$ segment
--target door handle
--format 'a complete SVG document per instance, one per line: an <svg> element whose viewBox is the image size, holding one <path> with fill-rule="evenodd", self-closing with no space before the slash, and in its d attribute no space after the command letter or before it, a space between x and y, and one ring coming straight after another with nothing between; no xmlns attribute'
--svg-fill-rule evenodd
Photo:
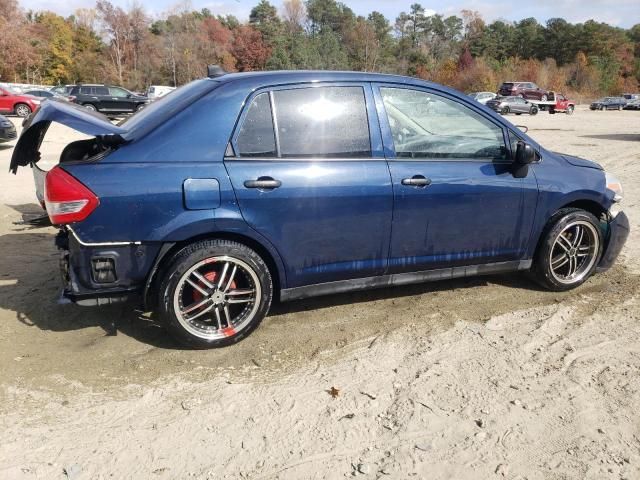
<svg viewBox="0 0 640 480"><path fill-rule="evenodd" d="M410 178L406 178L402 179L401 184L406 186L425 187L431 185L431 179L425 177L421 175L415 175Z"/></svg>
<svg viewBox="0 0 640 480"><path fill-rule="evenodd" d="M270 177L260 177L255 180L248 180L244 181L244 185L246 188L269 189L274 189L280 187L282 183L278 180L276 180Z"/></svg>

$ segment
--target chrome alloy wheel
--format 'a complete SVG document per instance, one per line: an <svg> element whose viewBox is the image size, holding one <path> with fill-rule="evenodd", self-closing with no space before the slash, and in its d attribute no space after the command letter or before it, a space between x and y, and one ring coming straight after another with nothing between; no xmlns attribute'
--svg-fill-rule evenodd
<svg viewBox="0 0 640 480"><path fill-rule="evenodd" d="M597 260L600 238L595 226L585 221L576 221L567 225L556 238L550 252L549 262L551 269L551 273L556 281L563 284L570 284L579 282L589 273Z"/></svg>
<svg viewBox="0 0 640 480"><path fill-rule="evenodd" d="M31 113L31 109L26 105L22 104L19 104L19 105L15 107L15 114L20 117L22 118L26 117Z"/></svg>
<svg viewBox="0 0 640 480"><path fill-rule="evenodd" d="M228 256L216 256L200 261L190 268L180 279L175 290L173 302L176 316L181 325L192 335L208 340L215 340L235 335L247 327L257 312L261 295L261 286L257 275L253 268L241 260Z"/></svg>

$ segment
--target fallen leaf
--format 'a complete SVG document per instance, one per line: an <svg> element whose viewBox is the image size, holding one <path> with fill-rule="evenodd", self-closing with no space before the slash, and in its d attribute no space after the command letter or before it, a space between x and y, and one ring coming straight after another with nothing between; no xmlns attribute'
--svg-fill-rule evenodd
<svg viewBox="0 0 640 480"><path fill-rule="evenodd" d="M339 396L340 390L335 387L332 386L327 392L328 393L334 398L336 398Z"/></svg>

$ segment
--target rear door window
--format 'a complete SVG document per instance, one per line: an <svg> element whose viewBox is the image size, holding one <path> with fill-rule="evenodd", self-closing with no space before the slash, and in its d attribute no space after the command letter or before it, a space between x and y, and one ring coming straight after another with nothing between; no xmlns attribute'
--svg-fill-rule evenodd
<svg viewBox="0 0 640 480"><path fill-rule="evenodd" d="M237 155L241 157L276 157L276 147L274 129L270 101L268 93L262 93L255 97L250 105L242 125L236 141L237 149Z"/></svg>
<svg viewBox="0 0 640 480"><path fill-rule="evenodd" d="M106 96L109 95L109 89L105 87L95 87L95 94L98 95Z"/></svg>
<svg viewBox="0 0 640 480"><path fill-rule="evenodd" d="M298 157L345 158L371 157L370 135L364 92L361 86L326 86L273 91L274 110L276 122L276 131L280 149L280 157L287 158Z"/></svg>

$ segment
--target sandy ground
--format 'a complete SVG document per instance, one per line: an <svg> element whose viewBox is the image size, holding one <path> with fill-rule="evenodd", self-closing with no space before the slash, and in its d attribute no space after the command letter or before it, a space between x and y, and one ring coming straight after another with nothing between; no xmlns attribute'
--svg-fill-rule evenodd
<svg viewBox="0 0 640 480"><path fill-rule="evenodd" d="M548 147L599 161L621 179L626 188L624 206L632 224L632 233L617 267L569 293L543 292L521 275L494 276L334 296L279 305L254 334L236 346L214 351L183 351L152 321L122 307L97 309L55 305L59 289L52 228L32 229L12 223L36 211L30 170L24 169L15 177L6 173L12 146L0 146L0 315L0 478L142 479L225 478L276 479L390 478L467 479L640 479L640 246L640 112L592 112L580 107L574 115L509 116L512 121L530 126L530 134ZM50 134L44 149L52 154L72 137L60 128ZM117 335L110 335L110 321L117 321Z"/></svg>

